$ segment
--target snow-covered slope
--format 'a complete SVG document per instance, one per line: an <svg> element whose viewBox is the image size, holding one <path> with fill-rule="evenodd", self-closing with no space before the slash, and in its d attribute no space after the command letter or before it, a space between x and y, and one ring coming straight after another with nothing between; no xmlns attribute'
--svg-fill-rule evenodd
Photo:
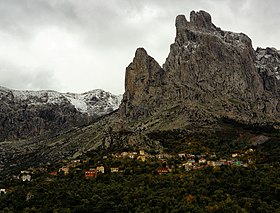
<svg viewBox="0 0 280 213"><path fill-rule="evenodd" d="M74 106L76 110L84 114L92 115L96 115L98 116L110 113L114 110L118 109L119 105L120 105L122 96L121 95L117 96L105 91L98 89L83 93L79 94L75 93L61 93L54 91L49 90L35 91L24 91L14 90L8 89L4 87L0 87L0 98L4 96L7 98L16 102L20 102L29 105L27 106L32 106L52 104L70 104Z"/></svg>
<svg viewBox="0 0 280 213"><path fill-rule="evenodd" d="M117 96L99 89L95 90L94 90L80 94L70 93L63 94L64 97L73 105L74 105L77 110L83 113L86 113L90 115L95 114L99 115L106 114L114 110L118 109L119 105L120 105L122 96Z"/></svg>

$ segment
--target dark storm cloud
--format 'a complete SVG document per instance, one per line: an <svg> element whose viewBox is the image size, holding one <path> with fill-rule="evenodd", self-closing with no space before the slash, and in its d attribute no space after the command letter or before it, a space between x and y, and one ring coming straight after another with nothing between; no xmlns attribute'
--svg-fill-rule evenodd
<svg viewBox="0 0 280 213"><path fill-rule="evenodd" d="M254 46L274 46L279 49L280 19L278 10L280 4L278 0L197 0L108 0L104 1L92 0L1 0L0 5L0 60L8 62L16 67L20 75L13 76L11 71L4 73L0 68L0 85L6 84L14 88L20 85L15 82L20 82L19 78L29 80L21 81L21 89L26 84L26 88L44 88L57 89L63 91L68 90L81 92L95 88L102 88L120 94L123 90L124 70L132 59L136 48L141 46L147 49L148 53L162 64L167 56L170 44L174 41L175 32L174 21L177 14L185 14L188 20L191 10L205 10L211 13L214 24L226 30L246 33L252 38ZM32 74L21 67L30 67ZM40 81L43 74L46 81ZM58 82L53 85L54 79Z"/></svg>

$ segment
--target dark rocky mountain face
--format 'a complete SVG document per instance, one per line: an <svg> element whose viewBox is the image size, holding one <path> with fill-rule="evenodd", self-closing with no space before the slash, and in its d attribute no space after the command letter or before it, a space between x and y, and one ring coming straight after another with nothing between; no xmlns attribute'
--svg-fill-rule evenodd
<svg viewBox="0 0 280 213"><path fill-rule="evenodd" d="M190 13L190 21L186 20L185 16L179 15L176 19L176 35L175 42L171 45L169 54L162 68L143 48L137 50L133 61L126 69L125 93L121 107L121 111L124 116L133 119L150 116L161 110L172 107L177 104L185 106L181 109L186 121L212 120L216 118L226 117L247 123L260 123L280 121L280 99L279 90L280 82L279 72L280 66L279 51L272 49L258 49L254 51L249 37L242 33L236 33L224 31L214 25L209 14L203 11L195 12Z"/></svg>
<svg viewBox="0 0 280 213"><path fill-rule="evenodd" d="M53 91L21 91L11 90L4 88L0 88L0 141L6 140L27 138L37 136L49 136L64 132L73 128L87 125L102 115L107 114L118 108L120 101L118 97L104 91L100 90L91 91L83 94L76 94L68 93L64 94Z"/></svg>

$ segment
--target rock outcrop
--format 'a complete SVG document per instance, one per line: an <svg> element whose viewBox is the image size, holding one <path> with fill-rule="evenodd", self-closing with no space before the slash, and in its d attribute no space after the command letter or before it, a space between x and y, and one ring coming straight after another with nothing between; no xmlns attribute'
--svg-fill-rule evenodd
<svg viewBox="0 0 280 213"><path fill-rule="evenodd" d="M64 132L73 128L86 125L103 115L107 114L117 109L120 102L120 98L102 90L95 90L81 94L67 93L64 94L53 91L23 91L11 90L1 87L0 88L0 141L4 140L26 138L37 136L49 136L63 132Z"/></svg>
<svg viewBox="0 0 280 213"><path fill-rule="evenodd" d="M196 12L192 11L188 22L183 14L176 17L176 36L175 41L170 47L170 52L162 68L143 48L137 49L133 62L126 68L125 92L120 110L121 114L129 119L135 119L150 116L164 109L171 108L175 105L184 105L185 116L186 122L192 114L188 113L194 109L203 116L205 121L225 117L251 124L255 123L280 122L280 97L279 93L280 83L280 68L279 51L270 48L254 50L249 37L242 33L235 33L221 30L212 23L210 14L204 11ZM201 115L197 120L201 120Z"/></svg>

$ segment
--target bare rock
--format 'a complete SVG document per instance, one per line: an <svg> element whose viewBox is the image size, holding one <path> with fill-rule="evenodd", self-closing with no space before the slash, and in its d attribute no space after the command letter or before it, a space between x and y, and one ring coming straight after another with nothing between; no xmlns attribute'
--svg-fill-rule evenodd
<svg viewBox="0 0 280 213"><path fill-rule="evenodd" d="M191 109L194 105L201 113L206 108L209 112L200 114L205 115L204 120L213 120L213 118L228 117L247 123L276 121L280 121L279 102L279 77L278 73L279 59L277 50L264 53L260 50L254 51L251 40L248 36L242 33L235 33L221 30L213 24L210 14L204 11L196 12L192 11L188 22L184 15L177 16L175 21L176 31L175 41L170 47L170 52L162 68L159 65L143 48L137 49L133 62L126 69L125 93L123 102L120 108L121 114L130 119L150 116L165 109L171 108L175 105L185 105L185 110ZM190 115L185 117L187 121L192 116ZM268 62L274 64L268 66Z"/></svg>

